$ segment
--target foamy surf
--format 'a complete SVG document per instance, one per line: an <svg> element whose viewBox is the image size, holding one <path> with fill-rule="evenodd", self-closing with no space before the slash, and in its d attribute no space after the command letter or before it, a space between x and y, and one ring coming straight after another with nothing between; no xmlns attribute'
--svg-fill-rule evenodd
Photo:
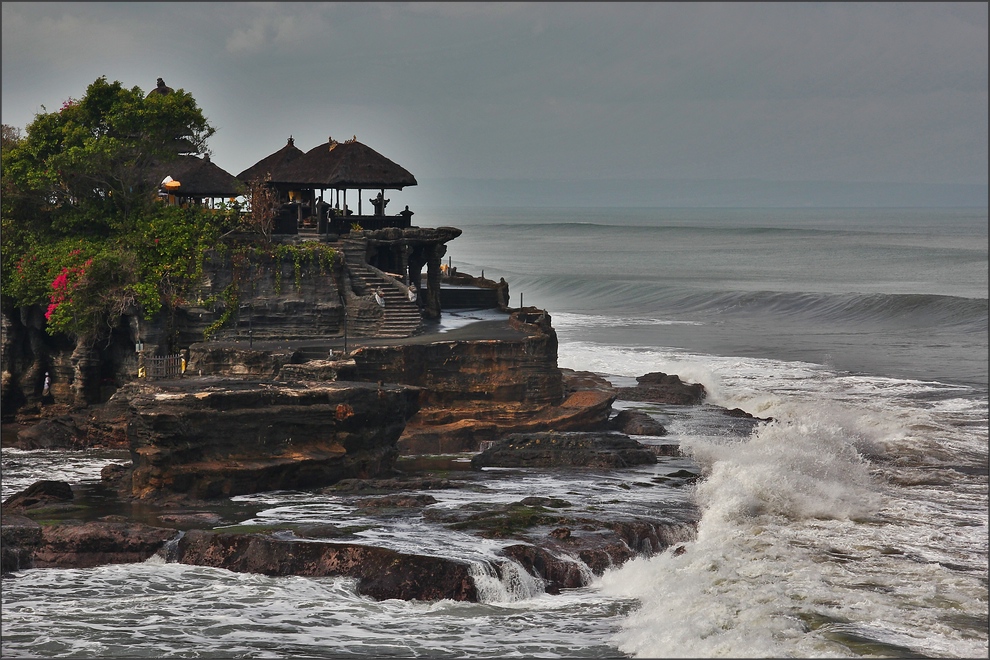
<svg viewBox="0 0 990 660"><path fill-rule="evenodd" d="M950 398L932 406L918 402L957 389L940 383L840 375L823 366L656 351L651 364L642 353L598 346L564 344L560 352L577 360L596 352L618 372L648 368L682 375L711 389L711 403L740 408L775 421L760 424L748 438L682 437L681 448L701 465L704 477L694 492L702 513L696 540L684 544L685 551L636 560L606 574L599 583L607 596L636 598L641 606L625 620L616 641L621 651L637 657L847 657L851 655L974 657L986 653L986 525L974 524L971 515L946 516L948 511L987 511L986 476L935 470L942 461L960 457L951 447L979 442L952 424L952 418L980 418L980 404ZM921 491L898 482L906 474L924 474L928 487ZM933 428L953 429L953 439L926 432Z"/></svg>

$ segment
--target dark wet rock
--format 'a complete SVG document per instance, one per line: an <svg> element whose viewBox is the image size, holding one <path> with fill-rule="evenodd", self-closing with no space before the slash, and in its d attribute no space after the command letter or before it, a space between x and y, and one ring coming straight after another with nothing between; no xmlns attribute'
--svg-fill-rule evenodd
<svg viewBox="0 0 990 660"><path fill-rule="evenodd" d="M349 535L350 531L337 525L331 524L317 524L315 525L303 525L293 530L295 535L300 538L315 539L336 538Z"/></svg>
<svg viewBox="0 0 990 660"><path fill-rule="evenodd" d="M86 432L80 428L75 419L70 415L66 415L53 418L43 419L35 424L17 432L16 442L11 445L24 450L41 449L74 449L86 447Z"/></svg>
<svg viewBox="0 0 990 660"><path fill-rule="evenodd" d="M655 463L656 455L647 447L625 435L613 433L586 433L576 432L562 433L549 432L526 434L511 434L471 459L472 467L582 467L615 468Z"/></svg>
<svg viewBox="0 0 990 660"><path fill-rule="evenodd" d="M649 445L657 456L679 457L684 455L680 448L679 444L665 443L660 443L662 444Z"/></svg>
<svg viewBox="0 0 990 660"><path fill-rule="evenodd" d="M176 529L151 526L136 522L93 521L85 523L46 525L42 527L42 539L34 554L34 568L85 568L107 564L132 563L144 561L152 556L177 534Z"/></svg>
<svg viewBox="0 0 990 660"><path fill-rule="evenodd" d="M667 432L666 428L646 412L637 410L622 410L609 421L609 428L616 431L629 435L666 436Z"/></svg>
<svg viewBox="0 0 990 660"><path fill-rule="evenodd" d="M527 506L539 506L549 508L567 508L574 505L566 500L558 498L539 496L529 496L522 499L520 503Z"/></svg>
<svg viewBox="0 0 990 660"><path fill-rule="evenodd" d="M132 466L128 465L111 463L105 466L101 470L101 482L113 488L120 490L129 488L129 484L125 484L125 480L129 480Z"/></svg>
<svg viewBox="0 0 990 660"><path fill-rule="evenodd" d="M0 525L0 569L4 573L32 568L34 567L33 559L36 548L41 544L42 538L40 524L26 517L4 511L2 518L2 525Z"/></svg>
<svg viewBox="0 0 990 660"><path fill-rule="evenodd" d="M70 501L75 497L71 487L67 482L53 480L42 480L36 482L22 491L11 496L3 502L3 512L22 510L42 506Z"/></svg>
<svg viewBox="0 0 990 660"><path fill-rule="evenodd" d="M398 494L379 497L361 499L356 502L357 506L363 508L416 508L428 506L437 503L437 499L430 495L404 495Z"/></svg>
<svg viewBox="0 0 990 660"><path fill-rule="evenodd" d="M184 535L178 544L178 561L185 564L208 566L243 572L276 576L295 575L316 577L335 576L357 578L357 592L377 599L477 601L477 592L468 563L439 557L406 554L367 545L281 539L269 535L226 533L193 530Z"/></svg>
<svg viewBox="0 0 990 660"><path fill-rule="evenodd" d="M656 479L663 479L666 483L666 485L673 486L694 484L701 478L699 474L691 471L682 469L668 474L664 477L659 477ZM679 481L683 482L681 484L675 483L670 483L671 480Z"/></svg>
<svg viewBox="0 0 990 660"><path fill-rule="evenodd" d="M457 508L427 509L423 512L424 519L448 525L454 529L472 531L486 538L520 538L535 529L544 527L553 528L572 523L572 518L558 509L552 509L536 504L524 504L522 501L508 504L489 504L482 502L473 502Z"/></svg>
<svg viewBox="0 0 990 660"><path fill-rule="evenodd" d="M356 479L344 479L330 486L317 490L322 494L331 494L365 492L373 492L386 493L398 490L436 490L458 488L464 487L463 482L446 478L425 477L425 478Z"/></svg>
<svg viewBox="0 0 990 660"><path fill-rule="evenodd" d="M752 420L758 422L770 422L774 421L773 418L760 418L738 408L734 408L732 409L726 409L724 414L729 417Z"/></svg>
<svg viewBox="0 0 990 660"><path fill-rule="evenodd" d="M546 592L552 594L558 594L561 589L583 587L588 583L582 566L572 558L556 555L545 548L533 545L523 544L517 544L504 547L501 554L514 560L523 566L530 574L543 580Z"/></svg>
<svg viewBox="0 0 990 660"><path fill-rule="evenodd" d="M186 528L200 526L214 526L219 524L223 521L223 517L219 514L211 512L182 512L178 513L170 513L159 515L157 519L166 524L180 528Z"/></svg>
<svg viewBox="0 0 990 660"><path fill-rule="evenodd" d="M706 391L703 385L696 383L691 384L682 382L678 376L659 372L653 372L637 378L637 387L616 387L616 397L622 400L651 402L656 403L680 405L694 405L702 402L706 396Z"/></svg>

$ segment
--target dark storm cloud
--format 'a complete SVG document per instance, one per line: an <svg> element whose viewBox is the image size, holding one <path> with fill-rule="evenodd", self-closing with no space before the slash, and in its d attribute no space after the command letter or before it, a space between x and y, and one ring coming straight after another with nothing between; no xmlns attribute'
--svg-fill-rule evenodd
<svg viewBox="0 0 990 660"><path fill-rule="evenodd" d="M211 3L3 4L3 122L23 126L44 103L50 110L100 76L149 89L157 76L192 93L219 131L211 142L217 162L235 173L282 146L290 133L305 150L332 136L347 139L353 134L424 178L462 176L484 179L621 179L625 178L805 180L985 184L987 179L987 5L981 4L443 3Z"/></svg>

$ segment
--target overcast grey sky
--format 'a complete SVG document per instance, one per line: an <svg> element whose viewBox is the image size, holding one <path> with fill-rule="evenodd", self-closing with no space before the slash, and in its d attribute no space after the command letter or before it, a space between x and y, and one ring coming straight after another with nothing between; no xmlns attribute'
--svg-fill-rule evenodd
<svg viewBox="0 0 990 660"><path fill-rule="evenodd" d="M882 184L953 194L985 196L988 173L988 4L890 3L739 4L685 3L35 3L2 3L2 122L24 128L43 107L55 111L67 97L79 97L99 75L150 91L160 75L169 86L190 91L218 132L210 141L215 163L235 174L283 146L290 133L304 152L332 137L356 138L412 171L420 182L413 198L434 203L428 183L447 193L452 177L502 183L465 184L461 190L512 190L513 180L534 180L545 192L611 188L646 204L680 205L691 198L675 191L734 190L779 190L838 188Z"/></svg>

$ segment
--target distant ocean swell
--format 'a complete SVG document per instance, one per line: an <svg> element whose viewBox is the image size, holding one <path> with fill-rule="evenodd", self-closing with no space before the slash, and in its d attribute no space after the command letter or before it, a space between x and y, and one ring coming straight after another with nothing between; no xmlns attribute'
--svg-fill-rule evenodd
<svg viewBox="0 0 990 660"><path fill-rule="evenodd" d="M559 276L545 276L539 280L522 278L510 291L524 290L554 298L566 296L572 307L610 308L630 318L663 310L665 321L695 322L715 314L773 315L840 324L893 324L900 328L907 324L923 327L935 327L962 332L987 332L990 307L986 298L979 299L939 295L916 294L846 293L840 294L763 291L715 291L666 286L662 283L608 280Z"/></svg>

